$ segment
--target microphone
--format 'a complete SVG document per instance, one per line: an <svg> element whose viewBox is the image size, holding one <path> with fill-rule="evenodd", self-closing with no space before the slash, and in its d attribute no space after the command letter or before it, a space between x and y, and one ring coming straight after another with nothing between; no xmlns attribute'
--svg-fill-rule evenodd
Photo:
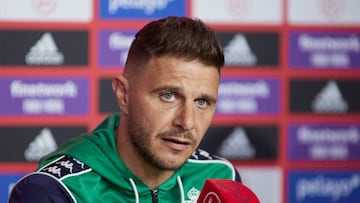
<svg viewBox="0 0 360 203"><path fill-rule="evenodd" d="M205 183L203 188L197 201L197 203L233 203L235 202L240 203L260 203L259 199L251 189L239 182L223 179L208 179Z"/></svg>

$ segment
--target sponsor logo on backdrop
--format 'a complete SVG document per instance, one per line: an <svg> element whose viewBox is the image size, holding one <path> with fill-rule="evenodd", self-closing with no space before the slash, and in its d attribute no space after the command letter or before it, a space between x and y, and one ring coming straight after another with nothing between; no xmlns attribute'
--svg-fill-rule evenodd
<svg viewBox="0 0 360 203"><path fill-rule="evenodd" d="M35 30L37 31L23 30L0 30L0 42L2 49L0 49L0 66L27 66L25 65L34 66L42 66L51 68L53 66L79 66L86 67L88 64L88 31L43 31Z"/></svg>
<svg viewBox="0 0 360 203"><path fill-rule="evenodd" d="M283 21L282 12L283 2L280 0L270 0L266 1L258 0L225 0L221 1L215 0L194 0L190 1L192 10L191 16L198 18L210 23L237 24L279 24ZM213 15L215 11L216 15Z"/></svg>
<svg viewBox="0 0 360 203"><path fill-rule="evenodd" d="M325 16L334 17L338 17L342 15L344 11L345 4L345 0L321 0L321 9Z"/></svg>
<svg viewBox="0 0 360 203"><path fill-rule="evenodd" d="M87 114L89 110L89 82L87 78L12 78L4 77L0 79L0 92L3 92L0 110L0 115L70 115Z"/></svg>
<svg viewBox="0 0 360 203"><path fill-rule="evenodd" d="M288 0L288 19L291 24L296 24L319 25L360 25L360 13L355 10L360 7L360 2L357 0L304 0L300 1L296 0ZM303 14L306 13L306 15Z"/></svg>
<svg viewBox="0 0 360 203"><path fill-rule="evenodd" d="M238 16L242 16L247 14L250 9L252 5L251 6L252 1L250 0L227 0L227 4L228 8L227 8L233 15Z"/></svg>
<svg viewBox="0 0 360 203"><path fill-rule="evenodd" d="M225 78L221 80L220 85L218 99L217 101L216 114L227 114L231 115L242 114L256 114L260 115L265 114L277 114L279 111L279 83L278 79L263 78L263 79L235 78Z"/></svg>
<svg viewBox="0 0 360 203"><path fill-rule="evenodd" d="M343 69L356 68L360 67L360 33L300 33L292 32L290 35L290 65L294 68L312 68L321 69L338 68Z"/></svg>
<svg viewBox="0 0 360 203"><path fill-rule="evenodd" d="M112 89L112 79L110 78L101 78L99 82L99 95L98 99L99 107L99 112L104 113L110 113L119 112L120 110L117 102L115 98L114 93Z"/></svg>
<svg viewBox="0 0 360 203"><path fill-rule="evenodd" d="M56 150L57 146L57 144L50 129L49 128L45 128L40 131L40 132L34 139L34 140L30 142L24 153L26 160L31 161L37 161L43 156L51 152Z"/></svg>
<svg viewBox="0 0 360 203"><path fill-rule="evenodd" d="M233 129L233 130L223 142L219 147L218 152L219 155L224 157L228 157L230 159L235 159L239 157L243 158L244 159L254 159L256 155L256 151L254 147L250 142L245 131L242 127L237 127Z"/></svg>
<svg viewBox="0 0 360 203"><path fill-rule="evenodd" d="M323 125L314 125L291 125L289 128L289 155L291 159L321 160L360 160L360 125Z"/></svg>
<svg viewBox="0 0 360 203"><path fill-rule="evenodd" d="M0 162L35 162L45 155L52 152L57 149L57 147L64 143L67 140L73 137L87 132L87 128L84 126L35 126L30 127L26 126L15 126L13 127L0 127L0 132L2 136L2 140L0 144L2 151L0 155Z"/></svg>
<svg viewBox="0 0 360 203"><path fill-rule="evenodd" d="M234 36L234 38L224 47L225 65L228 66L234 66L238 65L245 66L255 66L257 63L257 57L250 48L248 43L244 35L240 34L238 34Z"/></svg>
<svg viewBox="0 0 360 203"><path fill-rule="evenodd" d="M58 0L31 0L33 7L39 14L48 15L51 13L53 13L56 8L57 8Z"/></svg>
<svg viewBox="0 0 360 203"><path fill-rule="evenodd" d="M217 36L224 49L225 66L230 67L275 67L279 65L279 38L277 33L231 33L217 33Z"/></svg>
<svg viewBox="0 0 360 203"><path fill-rule="evenodd" d="M89 22L92 18L93 6L93 2L88 0L79 0L75 1L69 0L30 0L26 1L18 0L1 0L0 13L0 21L21 21L44 22Z"/></svg>
<svg viewBox="0 0 360 203"><path fill-rule="evenodd" d="M346 101L343 97L336 82L336 81L331 80L317 93L311 103L311 108L313 112L322 113L343 113L348 111L348 105Z"/></svg>
<svg viewBox="0 0 360 203"><path fill-rule="evenodd" d="M27 174L23 173L0 173L0 195L0 202L8 202L8 198L11 191L16 182L24 176Z"/></svg>
<svg viewBox="0 0 360 203"><path fill-rule="evenodd" d="M131 31L118 31L103 30L100 31L99 48L99 62L101 67L124 67L127 57L128 52L131 44L134 38L135 32Z"/></svg>
<svg viewBox="0 0 360 203"><path fill-rule="evenodd" d="M360 100L358 95L353 93L359 92L360 85L360 81L354 80L330 80L326 81L320 80L292 80L290 83L290 88L289 92L290 98L290 108L291 112L311 112L321 114L342 114L354 112L360 112Z"/></svg>
<svg viewBox="0 0 360 203"><path fill-rule="evenodd" d="M239 126L211 126L204 137L200 145L200 148L205 150L210 153L218 155L226 158L232 160L243 160L266 159L277 159L277 148L278 132L277 127L273 126L259 126L255 127Z"/></svg>
<svg viewBox="0 0 360 203"><path fill-rule="evenodd" d="M186 16L185 10L186 6L185 1L179 0L161 0L149 1L127 0L105 0L103 1L99 1L100 7L100 17L103 18L131 19L154 18L160 18L168 16Z"/></svg>
<svg viewBox="0 0 360 203"><path fill-rule="evenodd" d="M53 38L51 34L52 33L46 32L41 37L30 49L29 51L26 55L25 60L28 65L62 65L64 61L64 57L62 53L59 51Z"/></svg>
<svg viewBox="0 0 360 203"><path fill-rule="evenodd" d="M320 172L310 171L297 172L293 171L289 173L289 182L290 189L289 198L288 202L297 203L307 203L330 202L335 202L350 203L357 202L360 198L360 171L336 171Z"/></svg>

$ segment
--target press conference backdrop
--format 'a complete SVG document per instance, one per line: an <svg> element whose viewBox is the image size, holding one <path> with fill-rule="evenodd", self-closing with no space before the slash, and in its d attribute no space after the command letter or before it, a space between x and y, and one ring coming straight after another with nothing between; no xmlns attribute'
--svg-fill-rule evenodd
<svg viewBox="0 0 360 203"><path fill-rule="evenodd" d="M255 191L262 202L273 203L360 203L360 11L360 1L356 0L158 0L149 1L129 0L0 0L0 202L6 202L9 190L18 179L35 169L40 157L54 150L67 139L92 130L109 113L119 112L111 88L111 80L113 76L122 72L130 44L136 32L149 21L170 15L196 17L208 23L216 32L225 52L225 60L216 112L213 122L200 146L211 152L230 159L241 173L243 182Z"/></svg>

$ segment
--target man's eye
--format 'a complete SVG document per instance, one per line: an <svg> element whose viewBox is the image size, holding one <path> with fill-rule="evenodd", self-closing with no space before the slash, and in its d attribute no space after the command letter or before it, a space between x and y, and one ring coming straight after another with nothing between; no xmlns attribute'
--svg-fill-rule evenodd
<svg viewBox="0 0 360 203"><path fill-rule="evenodd" d="M200 99L198 100L197 101L198 105L203 107L204 106L208 105L210 103L206 100L204 99Z"/></svg>
<svg viewBox="0 0 360 203"><path fill-rule="evenodd" d="M172 100L174 96L174 94L170 92L167 92L163 94L162 93L161 98L163 98L165 100Z"/></svg>

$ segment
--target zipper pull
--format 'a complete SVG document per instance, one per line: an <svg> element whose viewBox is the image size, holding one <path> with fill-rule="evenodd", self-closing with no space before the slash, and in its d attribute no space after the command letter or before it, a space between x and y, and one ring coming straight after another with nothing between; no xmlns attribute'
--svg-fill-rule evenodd
<svg viewBox="0 0 360 203"><path fill-rule="evenodd" d="M158 189L155 189L151 191L152 195L152 203L158 203Z"/></svg>

